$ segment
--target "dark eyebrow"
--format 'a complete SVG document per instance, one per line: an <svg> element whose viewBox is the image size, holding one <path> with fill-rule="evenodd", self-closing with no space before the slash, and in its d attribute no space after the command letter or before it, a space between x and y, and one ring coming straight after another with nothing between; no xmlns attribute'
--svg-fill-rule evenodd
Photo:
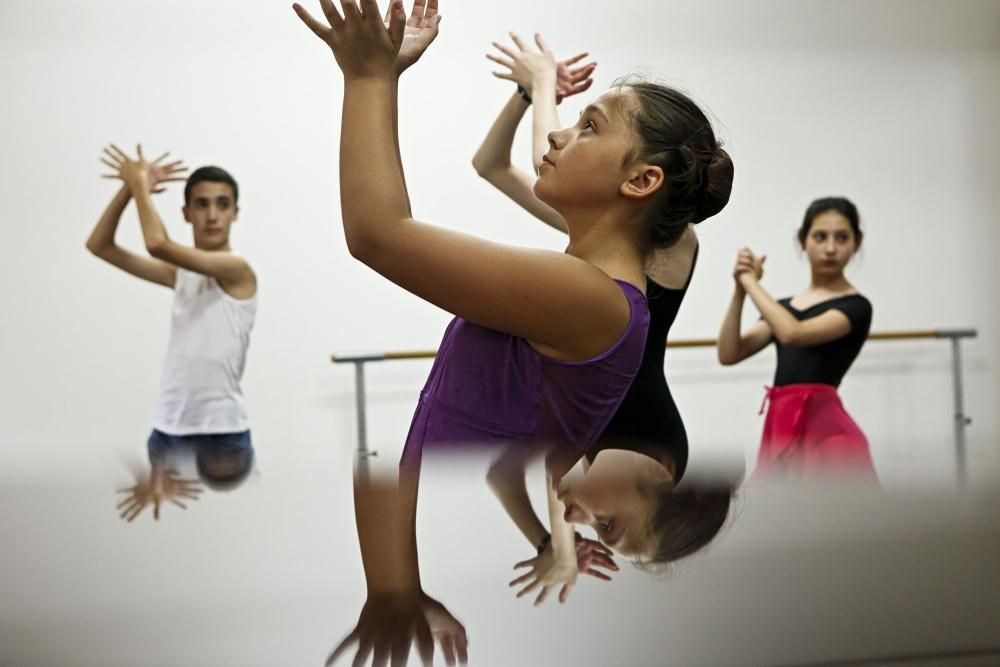
<svg viewBox="0 0 1000 667"><path fill-rule="evenodd" d="M594 113L598 114L603 118L604 122L610 125L610 121L608 117L598 105L591 104L584 109L583 113Z"/></svg>

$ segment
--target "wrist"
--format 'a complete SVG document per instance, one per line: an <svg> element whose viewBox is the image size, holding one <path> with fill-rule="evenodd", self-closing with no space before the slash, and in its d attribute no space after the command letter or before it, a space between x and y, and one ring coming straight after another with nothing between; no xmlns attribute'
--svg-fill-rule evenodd
<svg viewBox="0 0 1000 667"><path fill-rule="evenodd" d="M422 600L423 592L421 586L417 585L415 586L397 587L369 586L367 589L367 596L368 600L379 600L387 602L399 602L404 601L410 603L418 603Z"/></svg>
<svg viewBox="0 0 1000 667"><path fill-rule="evenodd" d="M524 102L528 105L532 104L532 99L530 91L519 83L517 86L517 96Z"/></svg>
<svg viewBox="0 0 1000 667"><path fill-rule="evenodd" d="M397 83L402 70L398 71L391 69L391 70L353 74L349 75L345 73L344 80L345 92L349 88L372 86L391 86Z"/></svg>

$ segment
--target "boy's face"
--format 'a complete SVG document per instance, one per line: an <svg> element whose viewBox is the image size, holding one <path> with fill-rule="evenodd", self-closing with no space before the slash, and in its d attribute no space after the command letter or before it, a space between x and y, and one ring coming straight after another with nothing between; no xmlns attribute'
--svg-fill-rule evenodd
<svg viewBox="0 0 1000 667"><path fill-rule="evenodd" d="M196 184L191 190L189 199L182 210L186 221L192 224L195 246L207 250L215 250L228 248L230 226L236 219L238 212L232 187L224 182L203 181Z"/></svg>

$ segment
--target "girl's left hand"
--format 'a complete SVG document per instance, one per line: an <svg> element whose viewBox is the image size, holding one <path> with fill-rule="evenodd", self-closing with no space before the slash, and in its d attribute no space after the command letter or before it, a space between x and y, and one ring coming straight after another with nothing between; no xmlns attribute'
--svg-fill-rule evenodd
<svg viewBox="0 0 1000 667"><path fill-rule="evenodd" d="M311 16L303 7L296 3L293 7L300 19L321 39L330 47L346 79L383 78L393 75L407 20L401 0L392 0L387 28L379 11L375 0L360 0L360 9L355 0L341 0L343 15L334 7L332 0L319 0L329 25L325 25Z"/></svg>
<svg viewBox="0 0 1000 667"><path fill-rule="evenodd" d="M595 568L601 567L611 571L620 570L612 557L612 552L603 543L583 537L576 532L575 539L578 572L603 580L610 581L611 577Z"/></svg>
<svg viewBox="0 0 1000 667"><path fill-rule="evenodd" d="M526 583L527 585L516 594L518 598L522 597L541 587L540 591L535 601L534 606L540 606L547 597L551 589L557 586L562 586L559 596L560 603L564 603L575 584L577 577L577 567L576 554L572 553L572 559L556 557L550 543L540 556L516 564L513 568L531 567L529 572L511 581L508 586L513 587Z"/></svg>
<svg viewBox="0 0 1000 667"><path fill-rule="evenodd" d="M415 0L410 15L405 24L401 43L396 62L396 71L399 75L418 60L438 35L439 27L442 16L438 12L438 0ZM391 23L393 7L391 3L384 18L384 24L387 30L391 30Z"/></svg>

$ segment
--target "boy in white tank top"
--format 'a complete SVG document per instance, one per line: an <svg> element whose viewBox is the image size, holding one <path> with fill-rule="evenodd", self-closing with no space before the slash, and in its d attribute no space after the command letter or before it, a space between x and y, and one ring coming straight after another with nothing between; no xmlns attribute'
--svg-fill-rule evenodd
<svg viewBox="0 0 1000 667"><path fill-rule="evenodd" d="M254 456L240 382L256 310L256 276L247 261L229 247L230 228L238 214L238 184L224 169L210 166L197 169L185 180L183 217L192 227L194 246L181 245L170 238L152 202L152 194L164 191L164 183L183 180L186 169L180 161L166 162L167 154L147 162L139 145L135 159L113 145L105 149L102 161L115 172L104 176L124 181L86 243L90 252L136 277L175 289L171 331L161 382L160 396L148 445L154 472L149 486L137 485L122 506L122 517L132 520L151 501L157 518L161 498L178 503L177 497L196 498L191 483L176 478L166 470L166 455L184 451L193 452L200 478L212 488L225 489L236 487L248 476ZM121 216L130 199L135 199L148 257L127 251L116 244L114 236Z"/></svg>

